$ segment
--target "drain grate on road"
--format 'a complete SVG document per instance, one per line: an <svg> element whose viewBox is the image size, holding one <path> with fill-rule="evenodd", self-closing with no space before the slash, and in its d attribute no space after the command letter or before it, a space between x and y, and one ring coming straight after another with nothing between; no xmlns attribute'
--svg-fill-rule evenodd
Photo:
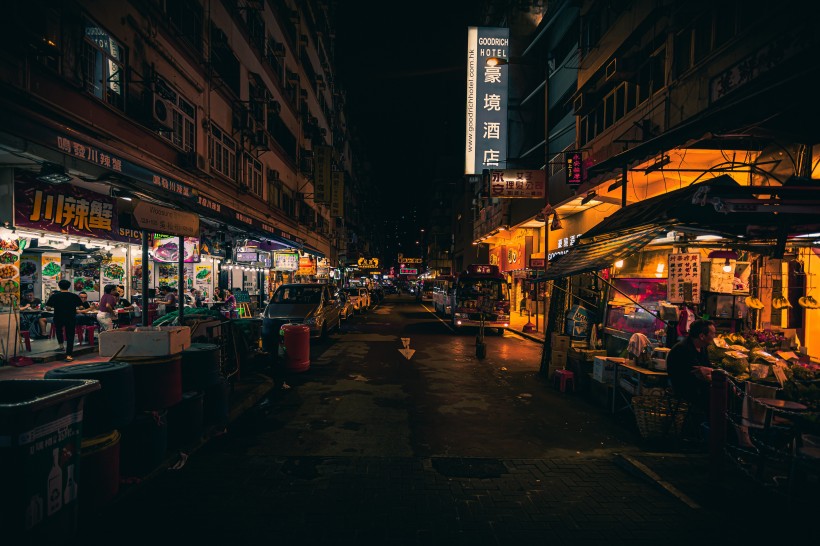
<svg viewBox="0 0 820 546"><path fill-rule="evenodd" d="M508 469L501 460L492 458L431 458L433 468L440 474L447 477L470 478L497 478L504 474L508 473Z"/></svg>

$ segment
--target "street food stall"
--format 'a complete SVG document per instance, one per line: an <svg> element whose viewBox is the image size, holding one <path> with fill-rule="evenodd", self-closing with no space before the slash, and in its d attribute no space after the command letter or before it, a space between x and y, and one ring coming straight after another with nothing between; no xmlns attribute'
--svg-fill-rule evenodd
<svg viewBox="0 0 820 546"><path fill-rule="evenodd" d="M589 384L602 386L607 407L631 409L639 421L643 413L659 416L657 428L640 432L663 434L675 429L679 415L670 410L663 352L684 337L695 317L713 320L719 335L709 353L712 364L729 380L730 403L726 413L740 428L750 412L747 407L769 400L768 415L798 417L801 424L816 422L820 404L820 306L813 291L818 287L820 227L820 185L804 179L792 179L780 186L743 186L724 175L704 182L653 197L615 211L581 236L579 243L553 261L544 278L566 292L553 300L561 304L552 328L570 336L569 310L585 307L595 326L582 338L572 338L570 351L603 348L607 356L594 358L598 373ZM647 389L638 370L654 381ZM652 407L642 403L646 396L657 402ZM619 375L617 358L627 359L622 369Z"/></svg>

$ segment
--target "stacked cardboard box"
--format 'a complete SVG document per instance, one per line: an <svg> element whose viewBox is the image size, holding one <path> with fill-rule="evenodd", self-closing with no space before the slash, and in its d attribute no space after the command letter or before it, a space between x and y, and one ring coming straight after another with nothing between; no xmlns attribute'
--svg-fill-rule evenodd
<svg viewBox="0 0 820 546"><path fill-rule="evenodd" d="M593 370L593 380L603 383L612 383L614 378L614 369L615 363L624 363L627 359L614 357L598 356L594 357Z"/></svg>

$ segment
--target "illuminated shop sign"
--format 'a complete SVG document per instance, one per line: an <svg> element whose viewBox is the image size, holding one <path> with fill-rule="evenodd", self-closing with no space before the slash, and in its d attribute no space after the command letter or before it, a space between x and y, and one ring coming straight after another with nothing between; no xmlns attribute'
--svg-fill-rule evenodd
<svg viewBox="0 0 820 546"><path fill-rule="evenodd" d="M18 176L15 180L14 202L15 226L30 228L35 231L57 233L80 238L84 237L125 242L140 241L140 233L119 226L115 199L105 195L89 191L70 184L50 185Z"/></svg>
<svg viewBox="0 0 820 546"><path fill-rule="evenodd" d="M557 246L558 250L548 253L548 260L552 261L555 257L566 254L570 251L570 248L576 244L580 240L581 234L575 234L567 237L559 238L557 240Z"/></svg>
<svg viewBox="0 0 820 546"><path fill-rule="evenodd" d="M365 259L364 257L358 259L357 265L360 270L379 270L379 262L378 258Z"/></svg>
<svg viewBox="0 0 820 546"><path fill-rule="evenodd" d="M178 245L179 237L162 234L154 234L150 253L154 261L166 263L178 263L179 248ZM188 237L184 237L184 263L196 263L200 262L200 250L198 238Z"/></svg>
<svg viewBox="0 0 820 546"><path fill-rule="evenodd" d="M539 198L544 199L546 196L545 174L543 170L490 170L490 196L498 198Z"/></svg>
<svg viewBox="0 0 820 546"><path fill-rule="evenodd" d="M486 62L488 58L495 57L509 59L509 28L483 27L468 27L467 66L467 98L465 160L465 174L481 173L485 169L496 169L505 166L507 158L507 111L508 89L508 65L487 66Z"/></svg>
<svg viewBox="0 0 820 546"><path fill-rule="evenodd" d="M580 151L571 151L565 153L565 164L567 176L567 184L571 186L579 186L585 181L583 165L582 159L582 155Z"/></svg>
<svg viewBox="0 0 820 546"><path fill-rule="evenodd" d="M299 269L299 260L300 258L298 252L274 252L274 258L273 262L275 271L295 271Z"/></svg>

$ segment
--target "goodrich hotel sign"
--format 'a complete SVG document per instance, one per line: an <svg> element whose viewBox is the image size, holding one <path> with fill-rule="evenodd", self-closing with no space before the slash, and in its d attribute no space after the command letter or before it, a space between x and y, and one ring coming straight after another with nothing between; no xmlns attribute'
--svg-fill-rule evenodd
<svg viewBox="0 0 820 546"><path fill-rule="evenodd" d="M466 140L465 147L465 174L479 174L485 169L502 169L506 167L507 139L508 65L486 66L486 60L491 57L508 58L509 42L509 28L468 27Z"/></svg>

